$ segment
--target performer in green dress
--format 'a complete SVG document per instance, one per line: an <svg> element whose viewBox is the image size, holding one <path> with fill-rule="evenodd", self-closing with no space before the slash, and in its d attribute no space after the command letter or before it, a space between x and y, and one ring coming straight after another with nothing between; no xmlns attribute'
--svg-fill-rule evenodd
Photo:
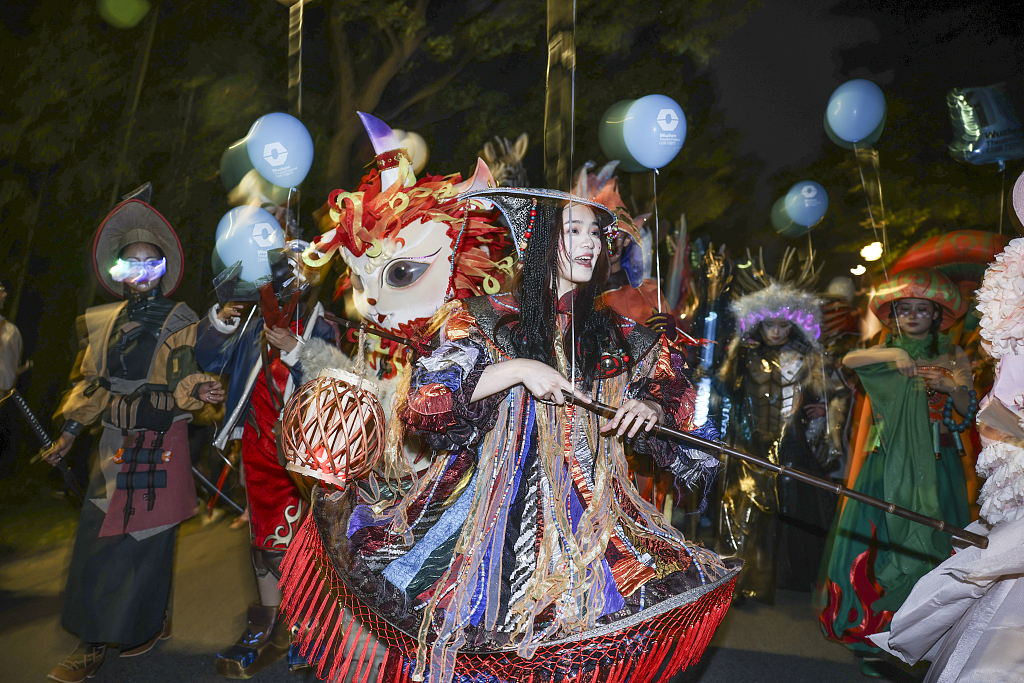
<svg viewBox="0 0 1024 683"><path fill-rule="evenodd" d="M844 365L855 370L870 399L874 422L871 448L851 488L963 528L970 520L960 435L973 420L977 407L970 362L964 351L942 334L966 312L967 306L956 287L938 271L921 268L900 272L872 297L871 310L893 331L880 346L852 351L843 358ZM822 590L820 622L825 635L865 656L862 674L880 676L871 660L878 651L866 637L887 629L890 619L909 594L916 581L950 555L951 544L947 535L848 499L832 531L831 550L824 559L827 576Z"/></svg>

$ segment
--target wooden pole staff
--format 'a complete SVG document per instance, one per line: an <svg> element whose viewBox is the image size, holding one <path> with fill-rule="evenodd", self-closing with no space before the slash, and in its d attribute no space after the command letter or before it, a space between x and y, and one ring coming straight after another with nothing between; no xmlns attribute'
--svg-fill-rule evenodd
<svg viewBox="0 0 1024 683"><path fill-rule="evenodd" d="M785 466L778 465L768 460L731 448L720 442L713 441L656 424L652 431L658 436L694 445L708 451L717 452L719 456L726 454L818 488L824 489L946 533L965 542L983 549L988 547L988 538L984 536L948 524L942 521L850 489L843 486ZM563 392L567 401L602 416L610 418L616 414L616 410L608 405Z"/></svg>

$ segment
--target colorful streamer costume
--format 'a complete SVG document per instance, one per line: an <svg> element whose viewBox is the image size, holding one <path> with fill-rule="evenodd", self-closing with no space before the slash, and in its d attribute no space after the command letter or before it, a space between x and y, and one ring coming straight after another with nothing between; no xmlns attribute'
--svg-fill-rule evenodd
<svg viewBox="0 0 1024 683"><path fill-rule="evenodd" d="M855 369L869 397L875 424L874 444L853 484L853 489L963 528L970 521L964 472L956 444L959 437L943 424L944 393L930 395L921 376L906 377L890 362L860 366ZM831 552L825 560L826 579L820 599L823 606L819 619L825 636L866 654L877 649L866 637L886 629L894 612L902 605L916 582L950 554L951 546L948 536L852 500L846 500L831 534ZM904 298L927 299L942 308L941 328L949 328L967 309L956 287L937 270L912 269L902 272L876 294L871 304L877 315L892 328L892 303ZM971 365L965 354L943 335L938 335L938 357L931 355L929 339L887 338L886 345L902 348L921 366L942 367L959 387L972 387Z"/></svg>
<svg viewBox="0 0 1024 683"><path fill-rule="evenodd" d="M318 675L332 681L367 679L371 666L379 667L375 680L486 681L566 680L649 681L660 671L666 678L699 658L728 607L738 566L725 567L713 553L687 542L628 482L622 442L598 432L598 417L581 410L538 402L521 384L474 403L469 400L487 366L518 357L505 318L520 311L511 294L452 301L434 316L430 354L418 360L395 409L411 430L429 444L435 453L430 469L407 491L315 491L312 512L283 563L284 609L290 614L308 651L321 660ZM616 405L630 398L657 400L670 427L692 430L694 391L688 380L682 354L662 336L620 318L626 348L604 348L593 398ZM639 433L632 444L689 484L714 474L714 457ZM518 233L515 207L528 208L531 197L551 201L568 196L541 190L485 190L467 195L495 201ZM571 325L572 293L558 303L557 323L563 332ZM557 369L568 377L573 371L562 356Z"/></svg>

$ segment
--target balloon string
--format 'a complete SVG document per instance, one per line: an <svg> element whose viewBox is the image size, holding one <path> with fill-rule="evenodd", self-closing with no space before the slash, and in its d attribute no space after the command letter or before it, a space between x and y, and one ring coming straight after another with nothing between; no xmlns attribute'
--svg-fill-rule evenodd
<svg viewBox="0 0 1024 683"><path fill-rule="evenodd" d="M873 215L870 198L868 191L857 144L853 142L853 147L867 207L869 217L871 224L874 237L876 241L879 241L878 230ZM886 261L889 255L888 244L884 221L882 227L882 235L883 255L881 262L883 272L886 282L890 281L887 270ZM893 311L892 319L895 321L898 335L902 339L902 333L898 319Z"/></svg>
<svg viewBox="0 0 1024 683"><path fill-rule="evenodd" d="M660 271L659 245L660 241L660 235L657 198L657 183L658 169L653 169L654 212L655 220L655 236L652 250L656 268L658 313L662 313L662 285Z"/></svg>
<svg viewBox="0 0 1024 683"><path fill-rule="evenodd" d="M574 170L574 134L575 112L575 92L576 58L575 49L577 9L576 0L573 0L573 12L572 17L573 27L572 60L570 74L570 138L569 189L571 195L572 189L572 174ZM574 285L570 306L571 365L571 383L575 393L576 367L576 358L575 313L576 289ZM571 273L573 268L572 247L572 207L570 202L569 254L567 254ZM557 329L558 325L556 315L556 334L561 332ZM572 425L575 429L575 419ZM573 442L575 443L575 433Z"/></svg>
<svg viewBox="0 0 1024 683"><path fill-rule="evenodd" d="M1002 235L1003 229L1003 221L1005 198L1005 166L1001 166L1001 181L1000 204L999 227L998 234Z"/></svg>

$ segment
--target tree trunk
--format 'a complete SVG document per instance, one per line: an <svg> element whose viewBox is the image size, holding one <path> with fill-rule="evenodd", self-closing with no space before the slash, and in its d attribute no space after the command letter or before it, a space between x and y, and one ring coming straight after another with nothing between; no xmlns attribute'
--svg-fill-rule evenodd
<svg viewBox="0 0 1024 683"><path fill-rule="evenodd" d="M573 99L572 82L575 65L575 53L574 36L575 10L573 0L547 0L547 14L548 64L544 127L544 167L546 186L552 189L571 190L573 127Z"/></svg>
<svg viewBox="0 0 1024 683"><path fill-rule="evenodd" d="M353 144L363 129L354 107L345 107L345 114L338 118L339 127L331 139L328 161L325 178L325 186L330 189L345 188L346 184Z"/></svg>

